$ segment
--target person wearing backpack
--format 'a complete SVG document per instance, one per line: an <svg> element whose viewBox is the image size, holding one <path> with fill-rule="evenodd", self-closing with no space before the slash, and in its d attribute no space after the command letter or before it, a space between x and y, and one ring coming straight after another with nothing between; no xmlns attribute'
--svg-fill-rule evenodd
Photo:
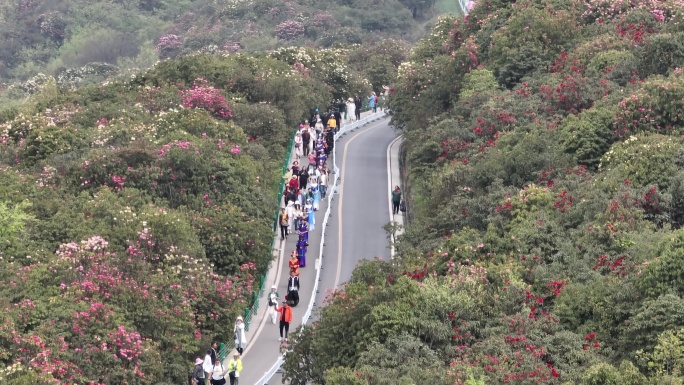
<svg viewBox="0 0 684 385"><path fill-rule="evenodd" d="M401 190L398 185L397 185L393 191L391 193L391 198L393 210L393 214L398 214L400 210L401 196L402 195Z"/></svg>
<svg viewBox="0 0 684 385"><path fill-rule="evenodd" d="M217 357L214 363L211 374L210 379L211 385L226 385L225 375L227 374L227 370L223 366L219 358Z"/></svg>

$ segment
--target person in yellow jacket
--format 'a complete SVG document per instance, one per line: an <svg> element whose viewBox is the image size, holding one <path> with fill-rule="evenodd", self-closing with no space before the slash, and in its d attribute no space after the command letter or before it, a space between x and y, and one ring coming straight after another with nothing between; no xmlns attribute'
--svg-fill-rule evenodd
<svg viewBox="0 0 684 385"><path fill-rule="evenodd" d="M292 178L293 174L290 168L286 168L286 170L283 176L284 184L287 185Z"/></svg>
<svg viewBox="0 0 684 385"><path fill-rule="evenodd" d="M328 121L328 128L330 128L333 132L337 132L337 121L334 115L331 114Z"/></svg>
<svg viewBox="0 0 684 385"><path fill-rule="evenodd" d="M229 375L230 385L238 385L239 381L239 375L243 368L242 362L240 358L240 354L236 352L234 355L232 360L228 362L227 368Z"/></svg>

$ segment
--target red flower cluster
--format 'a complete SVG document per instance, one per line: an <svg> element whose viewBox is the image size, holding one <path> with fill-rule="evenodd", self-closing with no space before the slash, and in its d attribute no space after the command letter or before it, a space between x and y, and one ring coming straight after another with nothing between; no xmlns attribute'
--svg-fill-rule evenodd
<svg viewBox="0 0 684 385"><path fill-rule="evenodd" d="M597 258L595 266L592 269L596 271L612 272L621 277L627 276L634 270L635 266L631 263L626 262L625 257L619 257L612 261L608 255L601 255Z"/></svg>
<svg viewBox="0 0 684 385"><path fill-rule="evenodd" d="M565 212L571 208L573 203L573 196L568 193L567 190L564 189L561 193L557 195L557 199L554 203L554 207L558 209L559 211L564 212Z"/></svg>
<svg viewBox="0 0 684 385"><path fill-rule="evenodd" d="M583 346L583 350L586 350L591 347L595 348L599 348L600 344L597 337L595 333L590 333L589 335L585 336L585 342Z"/></svg>
<svg viewBox="0 0 684 385"><path fill-rule="evenodd" d="M625 23L625 19L623 18L622 22L616 25L616 30L619 36L629 39L634 46L636 46L641 43L645 40L647 34L653 33L653 27L645 27L643 23L636 25L629 23Z"/></svg>
<svg viewBox="0 0 684 385"><path fill-rule="evenodd" d="M547 286L552 292L554 296L558 296L560 295L562 290L566 284L566 280L557 280L549 283Z"/></svg>

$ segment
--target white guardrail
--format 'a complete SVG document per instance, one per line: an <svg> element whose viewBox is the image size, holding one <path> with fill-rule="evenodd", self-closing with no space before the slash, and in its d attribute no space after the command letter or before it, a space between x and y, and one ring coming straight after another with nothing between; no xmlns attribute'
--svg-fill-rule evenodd
<svg viewBox="0 0 684 385"><path fill-rule="evenodd" d="M475 0L458 0L458 4L464 16L468 14L473 5L472 2Z"/></svg>
<svg viewBox="0 0 684 385"><path fill-rule="evenodd" d="M323 260L323 251L325 236L325 231L331 210L331 202L338 182L340 177L340 174L335 162L335 150L332 153L332 161L334 177L329 185L328 194L328 204L321 227L322 233L319 249L319 254L316 266L316 275L310 301L306 312L302 319L302 326L306 325L311 316L315 302L319 284L321 267ZM372 121L376 120L385 116L387 112L376 112L358 121L342 126L340 130L335 136L335 143L344 134L362 126ZM254 385L266 385L269 380L273 377L280 368L284 362L284 355L280 355L273 365Z"/></svg>

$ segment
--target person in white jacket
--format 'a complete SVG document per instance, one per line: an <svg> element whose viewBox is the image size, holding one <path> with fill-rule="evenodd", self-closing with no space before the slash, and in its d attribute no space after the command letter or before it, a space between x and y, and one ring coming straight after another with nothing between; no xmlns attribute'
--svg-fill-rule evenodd
<svg viewBox="0 0 684 385"><path fill-rule="evenodd" d="M274 285L271 287L271 291L268 295L268 304L269 308L268 312L271 317L273 325L274 324L276 324L277 318L277 314L276 309L278 302L279 296L277 292L276 293L277 287L278 286Z"/></svg>
<svg viewBox="0 0 684 385"><path fill-rule="evenodd" d="M208 381L212 380L210 376L213 370L212 355L212 351L210 348L206 353L205 357L203 361L203 370L206 372L205 377Z"/></svg>
<svg viewBox="0 0 684 385"><path fill-rule="evenodd" d="M286 208L286 212L288 216L288 233L295 233L297 229L295 229L293 225L294 219L295 210L293 201L289 201Z"/></svg>
<svg viewBox="0 0 684 385"><path fill-rule="evenodd" d="M294 142L295 150L295 160L299 160L303 154L303 147L302 149L303 141L302 136L300 132L296 132L298 133L295 136Z"/></svg>
<svg viewBox="0 0 684 385"><path fill-rule="evenodd" d="M356 115L355 108L356 110L355 104L353 98L349 98L347 101L347 112L348 120L353 121Z"/></svg>
<svg viewBox="0 0 684 385"><path fill-rule="evenodd" d="M308 147L309 153L312 153L314 149L315 143L317 139L317 136L316 129L312 127L311 127L307 130L309 130L310 140L308 144L309 148Z"/></svg>
<svg viewBox="0 0 684 385"><path fill-rule="evenodd" d="M234 341L237 352L242 355L247 344L247 340L245 334L245 326L243 318L240 315L235 322L234 331Z"/></svg>

